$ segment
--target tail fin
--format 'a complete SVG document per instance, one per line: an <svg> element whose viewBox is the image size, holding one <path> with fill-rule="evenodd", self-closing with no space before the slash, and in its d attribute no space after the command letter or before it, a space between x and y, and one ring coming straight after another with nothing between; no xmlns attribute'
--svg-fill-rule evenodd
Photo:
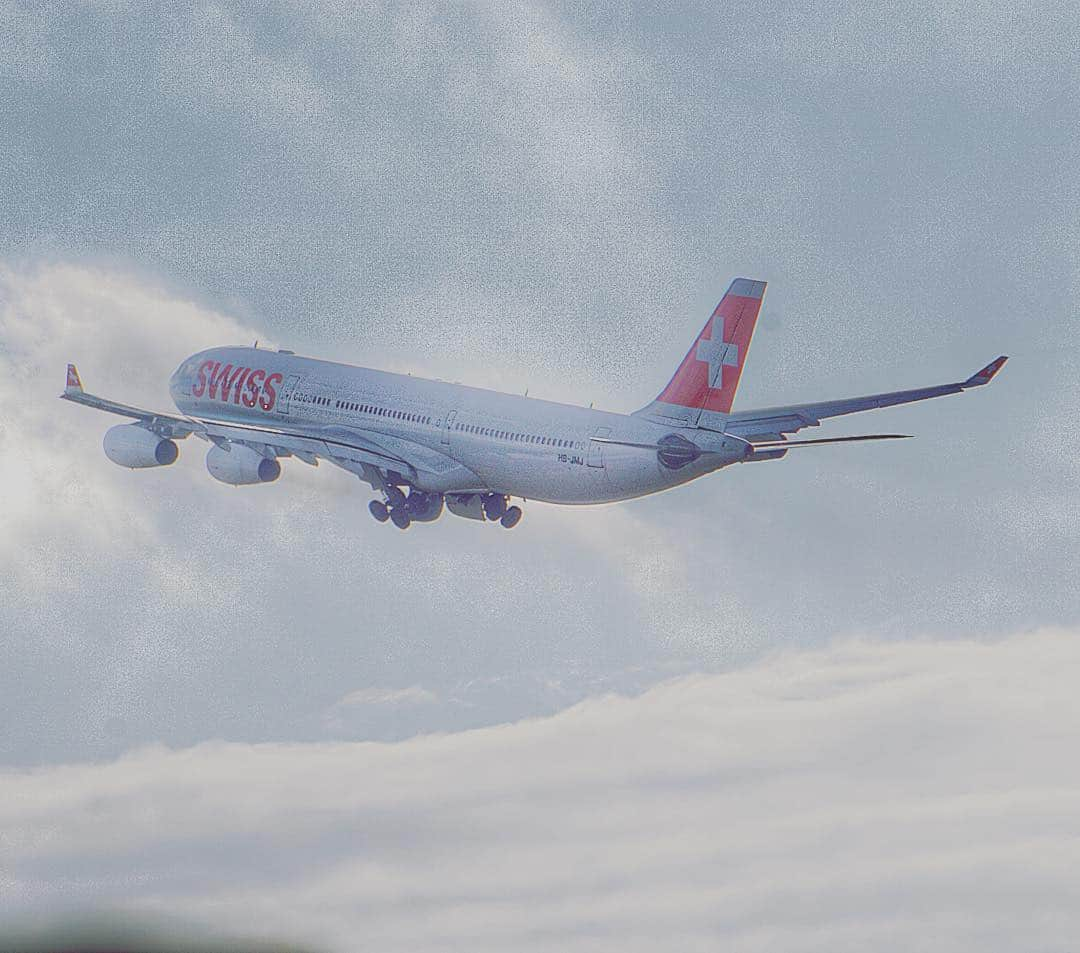
<svg viewBox="0 0 1080 953"><path fill-rule="evenodd" d="M641 416L680 421L687 426L709 426L713 421L709 419L713 414L726 415L730 412L765 293L766 282L743 278L735 278L668 384L652 404L637 412Z"/></svg>

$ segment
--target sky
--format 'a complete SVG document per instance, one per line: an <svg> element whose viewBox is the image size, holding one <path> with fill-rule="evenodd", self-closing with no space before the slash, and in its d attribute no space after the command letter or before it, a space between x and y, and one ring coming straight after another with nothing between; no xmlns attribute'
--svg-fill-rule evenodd
<svg viewBox="0 0 1080 953"><path fill-rule="evenodd" d="M1080 27L1067 3L664 4L76 3L59 6L0 1L0 707L0 918L111 908L317 944L320 949L629 949L677 936L683 948L859 949L886 930L898 949L1014 948L1018 938L1080 937L1066 866L1079 862L1075 749L1080 503L1078 348ZM368 488L344 472L290 465L273 486L232 489L210 479L194 439L171 469L128 473L103 457L104 415L57 401L69 359L93 393L168 410L167 376L193 350L256 340L313 355L630 413L657 395L733 276L770 282L736 409L959 381L1001 353L1011 360L990 388L832 423L809 436L903 431L917 440L805 450L776 463L737 467L659 496L600 508L529 505L513 533L450 518L401 533L370 520Z"/></svg>

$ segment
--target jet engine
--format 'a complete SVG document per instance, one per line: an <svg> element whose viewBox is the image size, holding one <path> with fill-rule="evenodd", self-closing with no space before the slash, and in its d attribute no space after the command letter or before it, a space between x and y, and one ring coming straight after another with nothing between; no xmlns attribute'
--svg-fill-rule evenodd
<svg viewBox="0 0 1080 953"><path fill-rule="evenodd" d="M268 483L277 480L281 472L281 467L277 460L268 458L244 444L231 444L228 449L215 445L209 451L206 458L207 469L212 476L221 482L235 486Z"/></svg>
<svg viewBox="0 0 1080 953"><path fill-rule="evenodd" d="M165 439L137 424L122 424L108 429L103 440L103 448L106 455L115 464L129 468L143 468L167 466L175 462L178 457L178 446L171 440Z"/></svg>
<svg viewBox="0 0 1080 953"><path fill-rule="evenodd" d="M414 522L430 522L439 518L443 511L444 497L438 493L427 493L413 489L407 499L407 506L410 519Z"/></svg>

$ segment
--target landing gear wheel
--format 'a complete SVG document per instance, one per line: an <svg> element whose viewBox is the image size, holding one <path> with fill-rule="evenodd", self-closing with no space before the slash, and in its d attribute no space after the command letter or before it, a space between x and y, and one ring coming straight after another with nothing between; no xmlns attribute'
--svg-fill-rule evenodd
<svg viewBox="0 0 1080 953"><path fill-rule="evenodd" d="M378 500L372 500L369 504L369 511L376 520L381 523L385 523L390 517L386 504Z"/></svg>
<svg viewBox="0 0 1080 953"><path fill-rule="evenodd" d="M496 521L501 519L507 511L507 497L496 494L491 494L483 498L483 508L486 518L490 521Z"/></svg>
<svg viewBox="0 0 1080 953"><path fill-rule="evenodd" d="M502 516L500 520L501 525L506 529L510 529L516 526L521 520L523 513L520 507L515 505L508 508Z"/></svg>
<svg viewBox="0 0 1080 953"><path fill-rule="evenodd" d="M387 502L389 506L393 508L404 507L406 503L406 497L402 490L396 486L389 486L386 490Z"/></svg>
<svg viewBox="0 0 1080 953"><path fill-rule="evenodd" d="M407 508L403 506L395 506L390 511L390 518L394 525L400 529L405 530L411 525L411 518Z"/></svg>

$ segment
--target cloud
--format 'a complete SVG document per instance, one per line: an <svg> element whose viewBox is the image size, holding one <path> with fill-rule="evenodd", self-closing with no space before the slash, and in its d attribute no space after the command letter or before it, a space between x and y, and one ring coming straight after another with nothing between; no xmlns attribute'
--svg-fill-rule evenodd
<svg viewBox="0 0 1080 953"><path fill-rule="evenodd" d="M1076 24L988 5L948 6L916 23L886 4L807 17L790 6L690 4L675 18L611 5L591 14L574 4L480 4L452 16L430 5L391 10L382 4L144 6L116 1L40 11L9 2L0 14L13 37L0 96L11 160L0 240L3 281L0 567L12 580L0 601L0 758L21 763L110 755L147 741L385 739L506 721L552 711L600 690L636 691L678 671L722 669L777 645L819 644L844 633L981 637L1080 619L1080 591L1070 583L1080 529L1078 471L1067 438L1077 398L1068 353L1078 256L1067 191L1076 180L1068 71ZM55 401L64 361L77 358L89 386L120 399L168 406L163 380L194 346L269 336L310 354L627 411L657 393L733 273L769 277L770 293L738 402L741 408L919 385L968 373L1001 350L1015 355L1006 373L985 392L831 425L919 433L911 444L828 448L722 474L661 496L611 507L559 509L532 504L513 535L452 520L394 535L366 517L367 491L344 472L291 466L277 485L240 491L211 482L194 439L166 473L123 473L101 457L105 417ZM416 685L437 694L429 705L333 707L351 691Z"/></svg>
<svg viewBox="0 0 1080 953"><path fill-rule="evenodd" d="M1079 865L1080 770L1070 748L1080 726L1073 674L1080 660L1075 633L1043 631L990 644L918 642L896 645L854 642L811 653L779 655L737 673L677 679L637 697L597 697L550 718L393 744L204 744L188 749L148 748L107 764L62 766L0 775L0 818L7 874L0 909L5 915L91 904L184 917L228 931L291 936L339 950L652 950L659 945L689 950L857 950L1059 948L1080 933L1080 892L1071 873Z"/></svg>
<svg viewBox="0 0 1080 953"><path fill-rule="evenodd" d="M544 507L516 535L450 518L407 534L384 531L366 515L367 488L334 467L287 466L281 482L247 492L214 483L203 467L204 444L193 437L181 443L180 462L163 471L125 471L104 459L100 437L120 420L57 400L67 360L78 362L87 389L126 402L170 411L167 378L185 356L209 345L266 340L266 331L197 302L149 277L113 266L57 262L29 266L6 263L0 271L0 404L0 474L7 504L0 510L0 569L8 579L0 609L0 702L6 723L0 757L21 762L116 752L158 739L178 745L209 737L255 740L339 737L393 737L515 719L570 704L596 688L636 689L686 664L671 657L669 627L700 633L703 607L692 595L645 614L657 627L635 625L657 585L638 585L643 573L654 581L678 576L675 537L617 508L566 512ZM403 686L410 695L387 695L385 686ZM349 693L366 704L334 704ZM589 604L601 605L602 616L590 619ZM644 541L649 555L634 555Z"/></svg>
<svg viewBox="0 0 1080 953"><path fill-rule="evenodd" d="M372 688L360 689L350 693L339 700L336 704L341 707L376 705L420 705L429 704L437 700L437 696L432 692L418 685L397 689L387 688Z"/></svg>

